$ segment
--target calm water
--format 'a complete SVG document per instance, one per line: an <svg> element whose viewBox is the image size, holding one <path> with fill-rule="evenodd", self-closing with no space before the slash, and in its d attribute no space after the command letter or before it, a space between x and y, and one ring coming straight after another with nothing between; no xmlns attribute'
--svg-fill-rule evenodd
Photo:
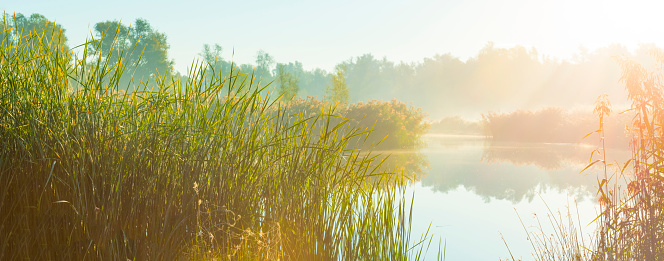
<svg viewBox="0 0 664 261"><path fill-rule="evenodd" d="M596 189L598 170L592 170L579 174L588 162L594 147L569 144L519 144L515 143L493 144L480 137L446 136L428 135L426 139L428 146L419 152L405 152L418 159L410 162L418 162L409 168L415 173L420 173L417 181L410 188L409 195L414 192L415 200L413 208L413 237L419 237L431 224L431 231L446 243L446 260L495 260L510 257L502 235L516 259L532 260L532 248L517 214L518 213L529 231L535 231L536 220L534 214L538 216L547 234L553 232L547 217L547 204L555 215L561 212L565 221L569 205L576 225L586 236L586 242L595 225L589 223L597 216ZM627 152L608 150L609 159L623 159L628 156ZM429 251L429 257L433 259L437 250L437 246ZM581 226L577 224L577 206Z"/></svg>

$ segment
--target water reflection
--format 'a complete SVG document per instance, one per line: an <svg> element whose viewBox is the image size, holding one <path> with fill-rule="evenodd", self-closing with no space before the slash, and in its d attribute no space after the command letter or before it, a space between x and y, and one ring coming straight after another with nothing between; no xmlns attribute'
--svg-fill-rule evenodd
<svg viewBox="0 0 664 261"><path fill-rule="evenodd" d="M378 151L376 155L376 162L382 162L378 169L378 172L389 172L402 173L408 179L413 182L418 181L425 175L428 173L428 169L430 162L427 156L419 150L397 150L393 151Z"/></svg>
<svg viewBox="0 0 664 261"><path fill-rule="evenodd" d="M527 259L532 249L522 226L537 226L537 221L529 217L529 213L536 213L541 217L549 213L565 212L568 207L572 207L579 222L578 227L584 232L595 231L594 223L590 222L599 214L595 194L599 168L579 174L587 164L594 147L571 144L539 144L495 143L487 142L484 137L461 136L427 136L427 147L418 152L429 164L418 176L420 180L410 186L414 196L413 216L418 218L413 222L412 235L418 236L427 231L446 239L447 245L446 256L448 260L489 260L514 254L517 259ZM626 151L608 151L608 160L617 159L621 163L630 154ZM505 242L509 243L511 254L505 249ZM521 214L524 223L516 216L515 211ZM404 158L410 152L400 152ZM480 245L482 251L477 251Z"/></svg>
<svg viewBox="0 0 664 261"><path fill-rule="evenodd" d="M385 167L400 169L415 181L420 180L422 185L438 192L446 193L461 187L474 192L486 202L496 199L503 199L517 204L523 200L532 201L536 194L552 190L570 194L578 200L593 198L597 181L598 168L579 173L587 164L594 147L574 144L539 144L495 143L487 142L483 137L473 136L427 136L428 147L419 151L403 151L383 152L390 155L384 163ZM629 154L619 151L608 151L616 158L625 158Z"/></svg>
<svg viewBox="0 0 664 261"><path fill-rule="evenodd" d="M588 163L589 157L595 148L587 145L563 144L526 143L524 144L488 142L488 145L484 146L482 161L490 164L507 162L517 166L525 166L532 165L545 170L557 170L572 165L582 165Z"/></svg>

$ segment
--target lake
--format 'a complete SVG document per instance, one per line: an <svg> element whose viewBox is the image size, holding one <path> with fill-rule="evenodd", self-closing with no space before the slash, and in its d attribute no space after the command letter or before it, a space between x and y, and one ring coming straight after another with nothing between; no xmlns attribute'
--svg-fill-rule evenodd
<svg viewBox="0 0 664 261"><path fill-rule="evenodd" d="M531 232L536 232L538 228L535 214L539 219L546 234L553 233L548 217L548 213L560 214L566 223L569 210L577 230L581 230L587 243L595 224L588 224L599 214L596 194L600 168L593 168L580 173L589 162L591 153L596 148L589 145L567 144L495 143L479 136L454 136L429 134L425 138L427 145L422 150L397 153L391 156L402 157L406 155L419 159L414 166L407 167L416 177L407 194L414 194L412 237L417 238L429 228L435 236L427 259L435 259L439 237L446 245L445 260L495 260L511 257L506 244L516 259L532 260L532 247L523 226ZM615 159L622 163L629 155L628 151L607 150L607 161ZM523 219L523 225L517 214Z"/></svg>

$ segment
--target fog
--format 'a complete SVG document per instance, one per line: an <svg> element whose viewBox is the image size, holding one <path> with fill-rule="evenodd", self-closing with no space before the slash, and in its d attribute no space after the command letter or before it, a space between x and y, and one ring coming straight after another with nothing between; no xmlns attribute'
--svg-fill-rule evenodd
<svg viewBox="0 0 664 261"><path fill-rule="evenodd" d="M481 115L490 111L497 112L507 112L519 109L535 110L548 107L560 107L568 109L591 109L595 100L599 95L608 94L613 105L619 108L626 108L624 85L620 81L620 63L621 59L649 60L648 51L656 46L649 44L644 44L632 53L624 46L616 44L595 50L580 50L572 60L559 60L540 55L535 48L527 49L521 46L509 48L496 48L492 43L488 43L476 56L464 61L450 54L436 54L417 63L394 62L384 58L378 58L370 54L349 58L338 63L347 67L346 81L349 91L351 102L397 99L421 108L434 120L450 116L460 116L471 119L479 119ZM295 61L286 64L291 72L299 76L299 98L311 96L323 99L326 94L326 87L331 84L330 72L319 69L305 71L301 62ZM261 74L266 82L272 81L272 73Z"/></svg>

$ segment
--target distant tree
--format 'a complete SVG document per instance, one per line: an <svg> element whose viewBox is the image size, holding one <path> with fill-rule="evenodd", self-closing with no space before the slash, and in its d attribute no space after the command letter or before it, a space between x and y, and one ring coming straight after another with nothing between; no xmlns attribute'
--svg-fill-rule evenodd
<svg viewBox="0 0 664 261"><path fill-rule="evenodd" d="M259 50L257 53L256 58L256 66L257 66L256 70L257 75L261 76L262 77L271 78L270 70L273 65L274 65L275 61L273 57L263 50Z"/></svg>
<svg viewBox="0 0 664 261"><path fill-rule="evenodd" d="M289 101L293 99L297 94L299 92L298 75L294 73L289 72L286 64L277 64L276 69L276 80L279 84L279 94L282 95L282 99Z"/></svg>
<svg viewBox="0 0 664 261"><path fill-rule="evenodd" d="M340 103L344 104L348 103L349 99L349 91L346 82L346 74L347 68L346 64L343 63L336 66L334 74L332 74L332 85L326 88L326 93L329 100L335 103Z"/></svg>
<svg viewBox="0 0 664 261"><path fill-rule="evenodd" d="M199 54L205 61L212 65L213 65L218 62L222 62L224 60L222 59L221 55L223 49L219 44L215 44L211 47L208 43L203 45L203 50Z"/></svg>
<svg viewBox="0 0 664 261"><path fill-rule="evenodd" d="M168 59L168 51L169 47L166 35L153 29L147 20L138 18L133 26L126 26L117 21L106 21L95 24L94 29L97 36L101 38L101 46L93 45L91 50L99 53L103 58L108 59L111 64L118 62L120 57L123 63L127 65L127 72L132 75L135 82L142 81L146 81L152 77L159 75L168 75L172 73L173 61Z"/></svg>
<svg viewBox="0 0 664 261"><path fill-rule="evenodd" d="M218 74L222 73L222 76L228 76L232 69L233 71L237 73L237 69L243 73L247 73L252 71L255 66L246 64L238 64L228 60L226 60L221 56L223 49L221 45L215 43L212 45L208 44L204 44L202 49L199 55L206 62L214 69L214 73Z"/></svg>
<svg viewBox="0 0 664 261"><path fill-rule="evenodd" d="M387 97L380 97L376 95L382 95L385 91L386 86L382 82L384 75L381 74L381 61L377 59L371 54L364 54L364 55L357 57L346 62L347 66L346 83L348 84L349 88L353 90L353 101L367 100L370 97L376 99L387 99Z"/></svg>
<svg viewBox="0 0 664 261"><path fill-rule="evenodd" d="M301 97L321 97L320 100L325 94L326 90L331 84L332 79L331 74L319 68L308 71L303 71L299 78L300 87L300 91L298 95Z"/></svg>
<svg viewBox="0 0 664 261"><path fill-rule="evenodd" d="M40 44L53 48L68 49L67 43L67 38L65 35L65 29L60 25L47 19L47 18L40 14L35 13L27 17L20 13L13 15L4 14L2 25L0 25L0 36L7 40L29 41L33 44Z"/></svg>
<svg viewBox="0 0 664 261"><path fill-rule="evenodd" d="M199 54L207 65L211 70L206 71L206 79L223 79L224 76L227 76L230 70L229 65L221 56L223 48L218 44L211 45L209 44L204 44L202 50ZM222 77L212 77L212 74L221 75Z"/></svg>

